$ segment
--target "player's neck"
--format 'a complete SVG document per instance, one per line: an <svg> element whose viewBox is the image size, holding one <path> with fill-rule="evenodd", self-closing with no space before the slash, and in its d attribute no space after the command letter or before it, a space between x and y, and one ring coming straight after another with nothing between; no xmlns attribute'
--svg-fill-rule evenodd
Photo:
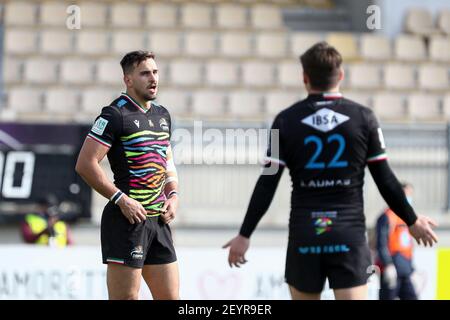
<svg viewBox="0 0 450 320"><path fill-rule="evenodd" d="M130 91L131 90L127 90L126 93L129 97L130 97L142 107L143 109L148 110L151 106L151 101L146 101L139 98L135 93Z"/></svg>

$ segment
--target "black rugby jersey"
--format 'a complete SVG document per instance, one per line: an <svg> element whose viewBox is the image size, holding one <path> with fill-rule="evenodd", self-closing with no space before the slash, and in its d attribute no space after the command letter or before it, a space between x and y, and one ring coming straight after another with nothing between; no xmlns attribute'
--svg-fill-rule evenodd
<svg viewBox="0 0 450 320"><path fill-rule="evenodd" d="M96 119L88 137L110 148L107 154L114 177L114 184L130 197L138 201L148 210L159 209L164 205L165 197L164 190L168 151L170 149L171 119L168 111L162 106L152 102L151 107L147 110L127 94L123 93L108 106L103 108L100 115Z"/></svg>
<svg viewBox="0 0 450 320"><path fill-rule="evenodd" d="M269 148L268 155L271 159L289 168L292 184L290 227L292 237L311 242L323 242L336 243L340 241L352 242L365 240L365 224L363 194L365 167L368 162L386 160L386 156L383 135L374 113L368 108L344 98L339 94L318 94L312 95L279 113L274 120L272 129L279 129L279 155L273 154Z"/></svg>

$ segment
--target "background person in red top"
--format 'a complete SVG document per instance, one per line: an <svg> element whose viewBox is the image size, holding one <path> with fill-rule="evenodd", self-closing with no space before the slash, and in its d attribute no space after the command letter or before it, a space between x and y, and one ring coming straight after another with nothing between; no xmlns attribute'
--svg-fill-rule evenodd
<svg viewBox="0 0 450 320"><path fill-rule="evenodd" d="M406 224L388 207L377 220L376 231L376 243L377 263L381 271L379 300L393 300L398 298L402 300L418 300L417 293L411 280L411 276L414 270L412 262L413 248L413 241ZM412 185L408 183L403 183L402 186L408 201L411 205L414 190Z"/></svg>

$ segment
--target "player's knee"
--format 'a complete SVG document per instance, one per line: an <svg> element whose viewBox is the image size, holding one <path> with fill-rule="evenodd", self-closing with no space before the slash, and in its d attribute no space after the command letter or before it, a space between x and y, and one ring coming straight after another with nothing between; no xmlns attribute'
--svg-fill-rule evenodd
<svg viewBox="0 0 450 320"><path fill-rule="evenodd" d="M154 300L180 300L179 296L177 295L166 295L164 296L158 296L154 297Z"/></svg>
<svg viewBox="0 0 450 320"><path fill-rule="evenodd" d="M171 291L161 292L160 292L153 294L153 299L156 300L178 300L180 299L178 290L169 290Z"/></svg>
<svg viewBox="0 0 450 320"><path fill-rule="evenodd" d="M133 293L132 293L127 295L126 295L123 300L137 300L139 299L139 295L136 293L137 294Z"/></svg>
<svg viewBox="0 0 450 320"><path fill-rule="evenodd" d="M138 300L139 298L139 294L134 292L120 292L116 293L110 293L109 296L109 300Z"/></svg>

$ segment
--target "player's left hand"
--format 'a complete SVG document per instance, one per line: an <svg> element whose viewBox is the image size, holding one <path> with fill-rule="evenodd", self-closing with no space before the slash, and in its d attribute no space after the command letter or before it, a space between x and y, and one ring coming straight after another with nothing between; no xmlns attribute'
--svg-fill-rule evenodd
<svg viewBox="0 0 450 320"><path fill-rule="evenodd" d="M246 263L247 261L245 257L245 254L249 247L250 243L250 239L240 235L238 235L232 239L228 242L222 247L223 249L230 248L229 252L228 261L229 265L232 269L233 266L240 268L240 266Z"/></svg>
<svg viewBox="0 0 450 320"><path fill-rule="evenodd" d="M176 211L178 207L178 195L175 194L165 201L162 211L161 218L164 223L168 224L174 220L176 215Z"/></svg>
<svg viewBox="0 0 450 320"><path fill-rule="evenodd" d="M437 223L432 219L426 216L419 215L415 223L411 226L409 228L410 233L415 240L416 240L419 245L422 244L425 246L430 245L428 246L432 247L434 243L437 243L438 239L432 228L437 226Z"/></svg>

